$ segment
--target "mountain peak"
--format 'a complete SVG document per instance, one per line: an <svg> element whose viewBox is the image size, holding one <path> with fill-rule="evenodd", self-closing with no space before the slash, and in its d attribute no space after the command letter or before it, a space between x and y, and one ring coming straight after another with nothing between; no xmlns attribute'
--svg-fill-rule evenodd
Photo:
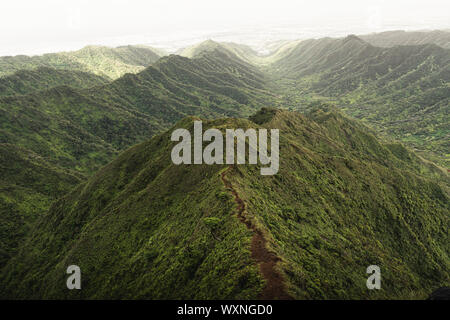
<svg viewBox="0 0 450 320"><path fill-rule="evenodd" d="M197 44L193 45L185 48L178 52L179 55L184 56L190 58L196 57L204 52L211 51L215 50L215 49L223 47L221 44L210 39L209 39Z"/></svg>
<svg viewBox="0 0 450 320"><path fill-rule="evenodd" d="M349 35L343 39L343 42L346 43L352 41L357 41L363 43L364 43L366 42L357 36L353 34L351 34Z"/></svg>

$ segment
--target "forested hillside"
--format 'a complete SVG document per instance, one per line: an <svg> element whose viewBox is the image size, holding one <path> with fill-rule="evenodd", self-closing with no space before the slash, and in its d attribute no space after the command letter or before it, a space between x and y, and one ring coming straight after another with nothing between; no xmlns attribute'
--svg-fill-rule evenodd
<svg viewBox="0 0 450 320"><path fill-rule="evenodd" d="M268 299L353 299L424 298L436 287L448 285L450 271L448 237L450 180L448 175L450 142L450 55L445 32L413 33L392 32L358 37L312 39L274 44L270 54L262 55L246 45L207 41L167 56L147 46L106 47L90 46L77 51L34 56L0 57L0 298L37 298ZM193 120L204 120L204 128L276 128L280 130L280 171L274 176L260 176L258 165L175 166L170 159L170 132L180 127L192 130ZM66 268L74 263L83 269L83 290L68 291L65 286ZM370 291L366 289L366 267L375 263L383 269L383 289Z"/></svg>
<svg viewBox="0 0 450 320"><path fill-rule="evenodd" d="M22 96L11 96L0 98L0 107L3 114L1 120L2 143L9 143L24 147L48 158L59 165L85 172L90 172L110 159L115 152L138 142L169 126L186 115L200 115L208 117L249 115L256 108L270 103L272 95L264 89L264 76L253 67L243 62L233 55L225 51L216 50L193 60L173 55L162 59L153 66L136 75L127 75L109 84L90 89L80 90L66 85Z"/></svg>
<svg viewBox="0 0 450 320"><path fill-rule="evenodd" d="M412 45L435 44L444 48L450 49L450 31L443 31L439 30L431 31L410 31L408 32L399 30L397 31L389 31L367 35L361 35L360 37L364 40L370 43L375 46L384 47L392 47L398 45Z"/></svg>
<svg viewBox="0 0 450 320"><path fill-rule="evenodd" d="M99 85L105 84L109 82L106 78L90 73L81 71L65 70L61 70L44 67L39 67L34 70L21 70L11 75L0 78L0 96L17 95L22 95L44 90L63 85L70 86L74 88L88 88Z"/></svg>
<svg viewBox="0 0 450 320"><path fill-rule="evenodd" d="M319 100L333 102L351 116L361 119L381 133L407 143L422 152L425 157L436 161L445 166L449 166L448 157L450 130L449 106L450 102L450 51L433 44L408 46L397 46L390 48L375 47L355 36L350 36L343 39L325 39L302 41L283 58L271 65L269 69L278 85L278 90L283 93L287 105L299 110L305 110L311 102Z"/></svg>
<svg viewBox="0 0 450 320"><path fill-rule="evenodd" d="M47 215L41 218L16 257L11 260L1 274L1 297L30 298L96 298L207 299L259 298L270 279L267 274L283 279L284 296L296 298L424 298L434 287L446 284L449 279L448 238L447 231L449 199L437 182L442 178L437 170L433 180L420 176L420 170L427 170L412 153L409 158L399 157L396 149L379 142L364 126L347 119L335 111L317 110L306 117L297 113L265 109L249 119L222 119L204 122L204 128L278 128L282 132L280 144L280 171L277 175L262 177L256 165L239 165L228 168L221 165L180 166L172 163L169 156L174 143L170 141L171 131L176 128L186 128L192 131L194 118L186 118L169 131L129 149L87 181L54 204ZM79 265L83 272L83 290L65 290L65 269L72 264ZM377 263L383 270L383 289L372 291L366 289L366 266ZM266 263L268 258L276 262L271 272L259 271L259 265ZM268 248L269 258L258 254L258 241ZM264 298L277 298L269 292Z"/></svg>
<svg viewBox="0 0 450 320"><path fill-rule="evenodd" d="M130 74L108 84L82 90L69 86L61 86L25 95L0 97L0 143L21 148L45 161L45 167L56 172L74 171L79 177L85 178L110 161L122 150L147 139L188 115L199 115L211 118L215 117L248 115L258 108L269 104L273 97L264 87L264 76L253 67L240 60L231 53L223 50L214 50L195 59L189 59L178 56L165 57L151 67L135 75ZM0 210L8 212L8 219L16 219L18 230L30 223L48 208L52 197L30 197L28 189L17 188L13 193L4 188L1 194L6 200L0 204ZM2 167L8 172L20 168L25 172L33 172L30 161L7 161L8 157L6 153ZM11 236L11 251L25 233L13 232ZM68 183L61 192L52 196L62 196L69 186L74 186L80 179L74 179L72 184ZM46 181L34 173L29 178L45 185ZM26 207L26 213L17 209L11 210L11 202L15 207ZM44 72L37 72L38 76L45 77ZM30 187L35 192L40 192L39 188ZM44 69L51 74L60 72Z"/></svg>
<svg viewBox="0 0 450 320"><path fill-rule="evenodd" d="M109 79L115 79L127 73L136 73L142 70L158 60L160 56L155 50L149 47L141 46L127 46L112 48L101 46L88 46L76 51L70 52L52 53L36 56L22 56L24 55L0 57L0 78L22 70L34 70L40 67L47 67L55 69L89 72Z"/></svg>
<svg viewBox="0 0 450 320"><path fill-rule="evenodd" d="M11 144L0 144L0 263L0 269L15 254L17 248L26 234L31 230L33 224L38 218L46 213L52 201L60 197L81 181L81 177L78 173L65 169L59 168L49 163L46 159L31 151Z"/></svg>

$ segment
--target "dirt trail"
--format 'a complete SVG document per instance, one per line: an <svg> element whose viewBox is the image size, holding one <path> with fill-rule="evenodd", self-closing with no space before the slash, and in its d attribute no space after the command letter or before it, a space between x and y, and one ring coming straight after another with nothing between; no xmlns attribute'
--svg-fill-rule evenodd
<svg viewBox="0 0 450 320"><path fill-rule="evenodd" d="M267 300L279 299L288 300L293 298L285 292L284 280L280 273L275 269L276 263L281 259L268 250L266 246L267 241L260 230L250 221L246 219L244 215L245 207L245 203L239 196L237 192L233 187L231 183L226 177L227 172L233 168L229 167L221 174L221 178L226 188L231 191L238 206L237 214L240 221L246 225L248 229L252 230L254 234L252 238L251 249L251 256L259 265L260 271L266 282L265 286L259 297L260 299Z"/></svg>

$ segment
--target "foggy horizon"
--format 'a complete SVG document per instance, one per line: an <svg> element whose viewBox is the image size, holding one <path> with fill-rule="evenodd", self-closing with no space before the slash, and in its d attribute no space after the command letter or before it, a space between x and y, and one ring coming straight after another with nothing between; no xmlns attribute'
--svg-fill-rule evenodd
<svg viewBox="0 0 450 320"><path fill-rule="evenodd" d="M233 0L225 4L213 3L203 0L186 3L177 0L167 1L125 1L121 0L107 1L70 1L62 3L52 0L43 1L39 3L23 0L19 0L12 3L2 4L0 15L0 26L4 31L0 36L0 56L13 55L38 55L46 53L77 50L89 45L119 46L124 45L149 45L172 52L180 48L208 39L219 41L229 41L247 44L258 50L262 50L264 44L279 40L296 40L325 37L340 37L350 34L360 35L395 30L415 31L428 30L450 30L450 5L445 1L440 0L422 1L362 1L348 0L337 3L330 1L320 0L313 3L305 1L247 1L243 3Z"/></svg>

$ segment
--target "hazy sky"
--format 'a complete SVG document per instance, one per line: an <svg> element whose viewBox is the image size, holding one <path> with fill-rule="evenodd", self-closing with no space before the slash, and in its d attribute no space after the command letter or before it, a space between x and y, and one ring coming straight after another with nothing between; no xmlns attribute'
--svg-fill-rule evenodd
<svg viewBox="0 0 450 320"><path fill-rule="evenodd" d="M301 37L305 30L320 37L329 34L373 32L396 28L409 29L423 29L450 28L450 0L428 0L424 1L412 0L349 0L329 1L321 0L297 1L277 0L273 1L259 0L116 0L2 0L0 4L0 55L29 54L77 49L89 44L99 44L114 45L144 43L154 44L176 42L185 39L205 36L227 32L231 34L245 30L257 30L269 33L279 33L281 38L288 30L291 37Z"/></svg>

